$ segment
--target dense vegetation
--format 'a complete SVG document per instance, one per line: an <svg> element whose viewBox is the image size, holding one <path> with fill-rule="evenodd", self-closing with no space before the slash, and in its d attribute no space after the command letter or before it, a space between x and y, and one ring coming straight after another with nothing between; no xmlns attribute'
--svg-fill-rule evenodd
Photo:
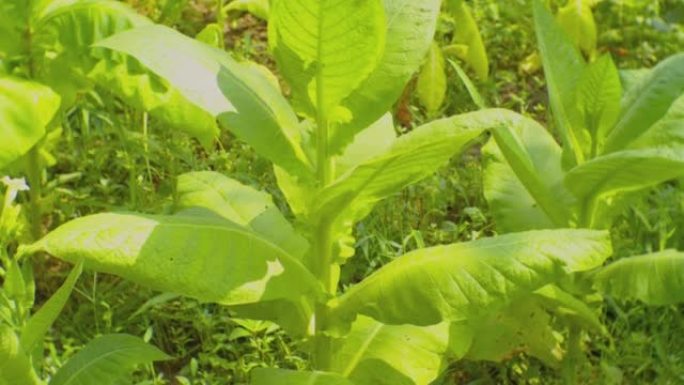
<svg viewBox="0 0 684 385"><path fill-rule="evenodd" d="M553 384L684 384L684 103L684 4L681 0L638 1L446 0L0 0L0 190L0 385L147 384L325 384L350 385Z"/></svg>

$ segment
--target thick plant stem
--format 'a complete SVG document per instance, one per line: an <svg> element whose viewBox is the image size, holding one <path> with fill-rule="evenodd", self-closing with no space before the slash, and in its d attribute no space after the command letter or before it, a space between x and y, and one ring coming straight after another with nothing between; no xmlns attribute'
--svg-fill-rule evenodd
<svg viewBox="0 0 684 385"><path fill-rule="evenodd" d="M42 237L43 233L42 222L42 211L41 207L42 187L42 172L40 162L40 154L38 145L36 145L28 152L26 160L26 171L29 184L30 208L29 212L32 237L37 240Z"/></svg>
<svg viewBox="0 0 684 385"><path fill-rule="evenodd" d="M581 328L573 324L570 328L567 343L567 351L562 363L562 377L564 385L578 385L577 370L579 368L582 354L581 341Z"/></svg>
<svg viewBox="0 0 684 385"><path fill-rule="evenodd" d="M334 179L333 160L328 151L329 123L325 103L322 74L318 73L317 82L317 104L316 161L318 185L320 191L331 183ZM332 272L333 254L332 223L327 218L323 218L318 221L315 233L314 247L316 266L315 273L329 296L334 296L336 292L336 282L333 282ZM321 370L326 370L330 369L332 352L331 339L325 332L328 328L329 308L326 304L316 304L315 313L315 330L312 359L314 368Z"/></svg>

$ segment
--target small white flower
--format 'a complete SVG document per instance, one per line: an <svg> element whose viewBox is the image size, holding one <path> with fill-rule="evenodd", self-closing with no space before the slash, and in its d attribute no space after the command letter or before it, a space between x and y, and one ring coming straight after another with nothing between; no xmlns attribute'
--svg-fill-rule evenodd
<svg viewBox="0 0 684 385"><path fill-rule="evenodd" d="M25 178L21 178L13 179L8 176L4 176L1 180L3 184L7 187L6 197L8 202L13 202L16 198L19 191L28 191L29 187L26 182Z"/></svg>

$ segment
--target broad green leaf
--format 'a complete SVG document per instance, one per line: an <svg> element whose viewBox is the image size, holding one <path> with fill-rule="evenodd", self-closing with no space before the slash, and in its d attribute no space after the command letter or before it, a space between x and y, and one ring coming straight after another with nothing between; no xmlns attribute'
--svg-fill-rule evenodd
<svg viewBox="0 0 684 385"><path fill-rule="evenodd" d="M443 104L446 96L447 84L445 60L440 47L434 41L428 53L427 58L418 77L416 85L416 92L421 103L426 109L428 113L434 115L440 108Z"/></svg>
<svg viewBox="0 0 684 385"><path fill-rule="evenodd" d="M667 112L675 100L684 94L684 54L677 54L661 62L646 76L642 77L638 84L630 88L622 101L622 112L620 118L608 137L603 153L610 153L623 149L647 130Z"/></svg>
<svg viewBox="0 0 684 385"><path fill-rule="evenodd" d="M565 178L565 186L580 200L590 197L602 197L613 193L635 191L661 183L679 176L684 175L684 151L679 147L664 147L628 150L613 153L596 158L569 171Z"/></svg>
<svg viewBox="0 0 684 385"><path fill-rule="evenodd" d="M510 232L568 226L571 216L572 197L564 188L562 183L564 173L561 167L561 148L543 126L531 119L509 111L503 111L497 114L501 123L491 129L496 141L490 141L483 149L485 166L484 179L484 193L496 221L499 232Z"/></svg>
<svg viewBox="0 0 684 385"><path fill-rule="evenodd" d="M113 385L130 373L139 365L151 363L155 361L167 360L171 358L158 349L133 336L122 334L111 334L101 336L91 341L60 368L49 383L49 385Z"/></svg>
<svg viewBox="0 0 684 385"><path fill-rule="evenodd" d="M43 384L36 375L33 369L29 358L25 351L21 346L17 337L13 330L9 327L0 322L0 385L41 385Z"/></svg>
<svg viewBox="0 0 684 385"><path fill-rule="evenodd" d="M453 39L453 43L467 46L467 52L464 60L474 71L480 80L487 81L489 74L489 62L485 46L476 22L469 7L465 1L449 2L449 9L455 20L455 26Z"/></svg>
<svg viewBox="0 0 684 385"><path fill-rule="evenodd" d="M392 324L432 325L444 321L460 321L491 313L571 272L588 270L600 266L612 252L608 233L588 230L544 230L511 234L469 242L429 248L411 252L392 261L336 299L331 302L333 319L343 322L351 322L357 314L368 315L381 322Z"/></svg>
<svg viewBox="0 0 684 385"><path fill-rule="evenodd" d="M556 18L559 24L571 38L575 45L581 49L589 58L595 55L597 39L597 28L590 2L585 0L568 0L567 4L559 9Z"/></svg>
<svg viewBox="0 0 684 385"><path fill-rule="evenodd" d="M241 11L248 12L257 17L263 20L269 20L270 8L269 0L233 0L226 6L225 10L229 12L232 11Z"/></svg>
<svg viewBox="0 0 684 385"><path fill-rule="evenodd" d="M250 385L340 385L356 385L338 374L325 372L308 372L269 368L258 368L251 371Z"/></svg>
<svg viewBox="0 0 684 385"><path fill-rule="evenodd" d="M20 341L23 348L27 351L32 351L37 344L41 344L44 337L61 312L71 294L76 283L82 271L83 263L78 263L72 270L63 284L47 301L28 321L21 331Z"/></svg>
<svg viewBox="0 0 684 385"><path fill-rule="evenodd" d="M587 328L592 329L600 333L606 333L605 328L600 321L596 311L592 309L583 301L564 291L555 285L548 285L535 292L535 296L540 300L542 305L555 314L564 317L580 324Z"/></svg>
<svg viewBox="0 0 684 385"><path fill-rule="evenodd" d="M575 89L585 66L584 60L579 52L562 29L556 22L553 16L539 0L533 0L535 28L545 74L553 117L562 140L564 149L563 160L572 165L582 163L584 142L581 133L574 130L571 124L576 113L575 98Z"/></svg>
<svg viewBox="0 0 684 385"><path fill-rule="evenodd" d="M120 213L122 214L98 214L77 219L59 227L41 240L25 249L25 253L43 251L73 263L85 259L85 267L106 273L114 274L157 290L177 293L208 302L233 305L280 299L297 299L304 294L316 294L319 287L317 282L300 262L277 246L249 229L220 218L200 216L157 216Z"/></svg>
<svg viewBox="0 0 684 385"><path fill-rule="evenodd" d="M343 107L352 112L352 120L334 127L329 143L330 153L341 153L357 133L365 129L387 112L400 97L407 83L423 62L434 36L441 0L383 0L386 19L386 40L382 57L375 69L343 103Z"/></svg>
<svg viewBox="0 0 684 385"><path fill-rule="evenodd" d="M269 194L255 190L217 172L205 171L182 174L178 177L176 210L185 210L195 208L204 208L236 224L249 228L282 249L295 258L302 260L308 248L307 241L297 234L291 225L275 205Z"/></svg>
<svg viewBox="0 0 684 385"><path fill-rule="evenodd" d="M673 103L667 113L644 133L629 145L629 149L638 149L642 148L646 149L660 146L675 147L679 147L684 146L684 94Z"/></svg>
<svg viewBox="0 0 684 385"><path fill-rule="evenodd" d="M452 60L448 60L449 63L456 72L461 81L466 88L472 100L478 108L482 109L486 108L486 104L482 96L470 78L461 67L458 63Z"/></svg>
<svg viewBox="0 0 684 385"><path fill-rule="evenodd" d="M621 259L600 269L594 278L596 288L607 295L622 299L637 299L649 305L670 305L684 302L684 253L673 250L666 251Z"/></svg>
<svg viewBox="0 0 684 385"><path fill-rule="evenodd" d="M382 57L386 34L385 23L385 15L381 0L276 0L272 3L269 24L269 43L273 50L281 72L292 88L295 102L302 112L312 117L323 116L335 121L348 119L348 112L341 112L337 109L343 99L350 95L376 67Z"/></svg>
<svg viewBox="0 0 684 385"><path fill-rule="evenodd" d="M459 335L460 353L458 346L453 349L449 347L450 329L448 322L426 327L407 325L386 325L366 316L359 316L353 325L350 333L343 338L335 341L333 347L334 352L331 370L349 378L356 385L427 385L437 378L441 370L446 366L447 358L455 360L461 358L461 354L467 350L470 342L466 335Z"/></svg>
<svg viewBox="0 0 684 385"><path fill-rule="evenodd" d="M530 298L524 298L514 302L502 311L456 323L451 329L468 328L473 336L471 345L464 358L475 361L492 361L499 362L506 359L515 352L523 351L532 356L539 358L548 365L553 366L557 365L562 357L562 352L553 330L550 326L551 318L535 300Z"/></svg>
<svg viewBox="0 0 684 385"><path fill-rule="evenodd" d="M4 168L25 154L44 137L47 124L51 121L60 105L60 98L51 89L40 84L11 77L2 77L0 81L0 125L3 129L2 139L0 143L0 169Z"/></svg>
<svg viewBox="0 0 684 385"><path fill-rule="evenodd" d="M300 146L300 126L296 116L284 98L263 72L253 66L236 62L226 53L208 46L166 27L155 25L126 31L100 42L98 46L105 47L131 55L152 71L166 80L186 98L215 117L238 137L248 143L260 154L297 176L307 178L311 175L311 166ZM176 54L183 51L183 55Z"/></svg>
<svg viewBox="0 0 684 385"><path fill-rule="evenodd" d="M596 156L597 150L602 146L606 136L619 117L622 92L619 74L610 56L603 56L588 65L579 80L576 96L580 122L589 132L592 138L593 150L587 155L591 157Z"/></svg>

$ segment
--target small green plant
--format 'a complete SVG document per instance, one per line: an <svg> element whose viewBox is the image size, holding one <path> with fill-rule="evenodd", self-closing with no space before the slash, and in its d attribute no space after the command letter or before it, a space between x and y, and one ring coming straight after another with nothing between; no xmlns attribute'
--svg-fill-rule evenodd
<svg viewBox="0 0 684 385"><path fill-rule="evenodd" d="M83 263L76 265L63 284L35 313L31 314L34 304L35 288L33 270L30 261L23 261L12 256L10 245L14 243L21 228L20 216L21 206L14 203L17 193L29 188L23 180L4 178L5 190L4 199L0 208L0 274L4 282L0 288L0 385L39 385L43 384L56 385L70 385L90 383L111 384L123 377L139 364L168 359L165 354L136 337L122 334L105 335L94 339L62 366L49 381L42 381L40 377L43 360L43 339L65 305L82 271Z"/></svg>
<svg viewBox="0 0 684 385"><path fill-rule="evenodd" d="M487 128L501 125L502 110L487 110L434 121L397 138L388 111L422 61L433 38L440 1L322 0L283 0L271 2L268 37L279 67L292 92L292 106L281 94L272 77L250 63L239 63L226 54L163 26L151 25L124 31L97 44L131 56L172 85L274 164L279 186L297 220L292 225L267 195L216 172L195 172L179 176L174 215L147 215L132 213L107 213L79 218L60 227L41 240L21 250L21 255L42 251L101 272L112 273L146 286L230 307L238 317L274 321L290 333L309 339L312 373L265 368L252 371L252 384L430 384L450 362L479 351L481 357L519 347L519 339L508 345L479 335L481 319L495 320L501 312L536 309L537 304L524 302L530 293L571 273L599 267L612 251L606 232L587 230L534 231L456 244L418 249L391 262L343 293L338 293L340 268L354 254L352 226L367 215L377 202L426 177L481 136Z"/></svg>
<svg viewBox="0 0 684 385"><path fill-rule="evenodd" d="M609 229L617 215L649 188L684 174L682 135L684 104L684 55L678 54L663 61L651 70L618 72L610 57L604 56L589 65L584 61L574 45L541 2L535 1L535 20L542 59L544 65L555 126L563 142L562 148L548 131L533 120L517 115L510 115L508 123L492 131L496 140L485 146L485 192L500 232L514 232L534 229L575 227L597 229ZM583 298L598 293L618 299L636 299L650 305L666 305L684 302L684 253L673 250L660 250L655 253L622 259L585 274L577 275L573 284L566 283L565 288ZM582 326L603 332L602 326L581 301L556 286L537 293L555 302L558 310L572 308L575 317L566 318L570 333L564 375L567 384L577 383L577 364L581 356L580 339Z"/></svg>

